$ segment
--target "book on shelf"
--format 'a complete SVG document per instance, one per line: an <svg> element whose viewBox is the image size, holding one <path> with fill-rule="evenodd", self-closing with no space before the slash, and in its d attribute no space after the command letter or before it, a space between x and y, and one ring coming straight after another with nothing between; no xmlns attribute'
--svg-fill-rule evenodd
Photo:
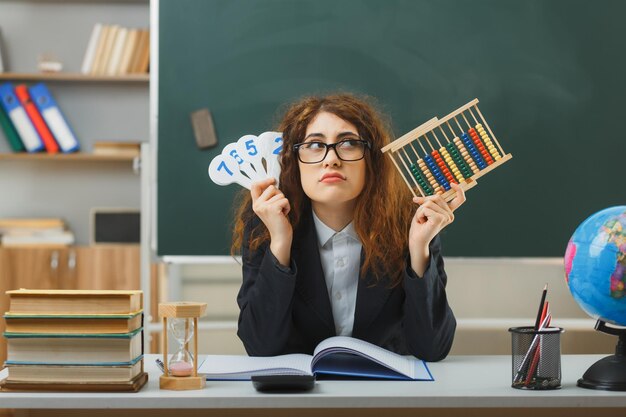
<svg viewBox="0 0 626 417"><path fill-rule="evenodd" d="M5 246L16 246L14 247L33 246L60 247L70 245L74 243L74 234L66 229L66 225L62 219L54 218L20 218L14 219L8 218L0 219L0 245Z"/></svg>
<svg viewBox="0 0 626 417"><path fill-rule="evenodd" d="M25 151L24 146L15 127L9 117L4 108L4 106L0 105L0 126L13 152L21 152Z"/></svg>
<svg viewBox="0 0 626 417"><path fill-rule="evenodd" d="M6 382L54 383L60 381L67 383L123 383L131 380L143 372L143 361L138 361L130 365L102 366L92 366L88 365L78 366L56 365L23 365L9 364L5 367L9 370Z"/></svg>
<svg viewBox="0 0 626 417"><path fill-rule="evenodd" d="M37 132L47 152L53 154L59 151L58 145L47 125L36 106L33 102L31 98L26 85L24 84L15 85L15 93L22 106L25 110Z"/></svg>
<svg viewBox="0 0 626 417"><path fill-rule="evenodd" d="M197 372L205 374L207 379L216 380L247 380L256 375L322 375L340 377L405 380L417 380L430 381L434 380L425 362L412 356L399 355L367 342L354 338L343 336L336 336L324 340L318 344L312 355L300 354L290 354L271 357L252 357L237 355L208 355Z"/></svg>
<svg viewBox="0 0 626 417"><path fill-rule="evenodd" d="M12 83L8 82L0 85L0 104L8 116L16 130L27 152L38 152L44 149L44 145L35 128L21 104L15 93L14 87Z"/></svg>
<svg viewBox="0 0 626 417"><path fill-rule="evenodd" d="M86 51L83 60L81 67L81 73L86 74L90 74L93 65L97 47L102 30L103 26L101 23L96 23L93 28L88 42Z"/></svg>
<svg viewBox="0 0 626 417"><path fill-rule="evenodd" d="M31 98L47 124L58 143L62 152L66 153L71 152L79 151L79 142L69 125L66 119L52 95L44 83L38 83L28 89Z"/></svg>
<svg viewBox="0 0 626 417"><path fill-rule="evenodd" d="M37 365L78 365L101 366L129 366L141 360L143 356L143 350L142 327L132 332L123 334L95 334L91 333L79 334L60 334L18 333L4 332L7 346L7 357L6 364Z"/></svg>
<svg viewBox="0 0 626 417"><path fill-rule="evenodd" d="M149 58L150 38L148 29L140 29L138 35L137 44L130 65L129 73L144 73L148 71Z"/></svg>
<svg viewBox="0 0 626 417"><path fill-rule="evenodd" d="M14 314L133 314L142 309L142 291L136 290L40 290L20 289L5 292L9 298L9 313Z"/></svg>
<svg viewBox="0 0 626 417"><path fill-rule="evenodd" d="M89 65L89 74L93 75L97 75L99 69L102 64L103 53L107 39L110 35L112 25L104 25L103 24L98 36L92 61Z"/></svg>
<svg viewBox="0 0 626 417"><path fill-rule="evenodd" d="M132 28L134 29L128 29L128 33L127 38L125 42L123 51L122 56L118 70L118 74L129 74L130 65L137 43L139 29Z"/></svg>
<svg viewBox="0 0 626 417"><path fill-rule="evenodd" d="M147 73L149 66L149 29L128 28L120 25L111 25L96 23L89 38L80 72L85 74L114 76L135 73Z"/></svg>
<svg viewBox="0 0 626 417"><path fill-rule="evenodd" d="M5 233L0 236L0 245L4 247L39 247L43 246L48 247L66 247L74 244L75 238L73 232L66 230L61 231L51 230L39 230L41 231L21 232L15 232Z"/></svg>
<svg viewBox="0 0 626 417"><path fill-rule="evenodd" d="M116 33L116 37L113 43L110 59L108 61L106 71L106 75L114 76L118 74L118 69L119 67L128 33L128 29L121 26Z"/></svg>
<svg viewBox="0 0 626 417"><path fill-rule="evenodd" d="M96 75L106 75L107 70L114 46L118 31L120 30L120 25L112 25L107 32L107 36L103 47L101 59L98 66L95 70L96 70Z"/></svg>
<svg viewBox="0 0 626 417"><path fill-rule="evenodd" d="M141 142L133 142L111 141L96 141L93 146L93 154L98 155L116 156L133 157L138 157L140 154Z"/></svg>
<svg viewBox="0 0 626 417"><path fill-rule="evenodd" d="M150 41L150 33L149 29L142 30L143 40L141 49L138 52L139 58L138 56L137 65L135 68L135 73L147 73L149 70Z"/></svg>
<svg viewBox="0 0 626 417"><path fill-rule="evenodd" d="M72 334L95 333L103 334L116 333L130 333L142 327L142 311L129 314L76 314L72 315L66 314L22 314L7 312L4 316L6 325L5 330L10 333L38 333L45 334L49 333Z"/></svg>
<svg viewBox="0 0 626 417"><path fill-rule="evenodd" d="M0 234L1 234L15 230L26 231L51 230L65 230L65 223L63 219L59 218L0 218Z"/></svg>

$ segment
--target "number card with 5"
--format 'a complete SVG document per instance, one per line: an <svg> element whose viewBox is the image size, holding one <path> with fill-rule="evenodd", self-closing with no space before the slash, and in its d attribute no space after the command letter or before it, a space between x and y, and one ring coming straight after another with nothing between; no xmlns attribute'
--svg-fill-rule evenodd
<svg viewBox="0 0 626 417"><path fill-rule="evenodd" d="M223 186L236 183L250 190L252 182L272 177L278 181L280 174L280 166L278 158L282 148L282 134L278 132L265 132L258 136L252 135L245 135L236 142L230 143L223 148L222 153L214 158L209 165L208 174L213 182Z"/></svg>

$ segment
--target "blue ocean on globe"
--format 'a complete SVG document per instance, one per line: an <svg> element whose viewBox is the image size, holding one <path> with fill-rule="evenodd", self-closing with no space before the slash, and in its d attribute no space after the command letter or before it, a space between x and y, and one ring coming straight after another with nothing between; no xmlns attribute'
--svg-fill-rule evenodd
<svg viewBox="0 0 626 417"><path fill-rule="evenodd" d="M564 259L566 279L573 298L586 313L595 319L600 319L616 325L626 326L626 206L617 206L602 210L590 216L576 229L568 243Z"/></svg>

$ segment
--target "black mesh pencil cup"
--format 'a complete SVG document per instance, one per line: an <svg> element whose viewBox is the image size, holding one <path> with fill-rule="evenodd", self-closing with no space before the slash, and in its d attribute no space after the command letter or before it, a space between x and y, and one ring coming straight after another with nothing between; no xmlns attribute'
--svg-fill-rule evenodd
<svg viewBox="0 0 626 417"><path fill-rule="evenodd" d="M536 331L533 327L516 327L508 329L512 335L512 387L520 389L541 390L559 389L561 385L561 359L560 336L564 329L557 327L551 327Z"/></svg>

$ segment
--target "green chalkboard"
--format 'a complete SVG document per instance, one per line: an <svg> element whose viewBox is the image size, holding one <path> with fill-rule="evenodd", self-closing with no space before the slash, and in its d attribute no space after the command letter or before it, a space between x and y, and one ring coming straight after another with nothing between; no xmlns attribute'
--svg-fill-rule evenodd
<svg viewBox="0 0 626 417"><path fill-rule="evenodd" d="M303 95L339 91L363 93L377 98L380 108L390 116L397 137L435 116L444 116L474 98L480 99L480 108L503 148L514 158L478 181L478 186L469 191L467 203L457 212L457 220L442 235L446 256L561 256L572 232L583 219L602 208L626 203L626 150L626 53L624 48L626 5L625 1L545 0L434 0L412 1L390 0L160 0L159 5L158 110L158 255L228 255L233 198L238 186L219 187L210 182L206 167L224 145L246 135L275 129L281 105ZM189 113L202 107L211 109L220 144L209 151L196 148Z"/></svg>

